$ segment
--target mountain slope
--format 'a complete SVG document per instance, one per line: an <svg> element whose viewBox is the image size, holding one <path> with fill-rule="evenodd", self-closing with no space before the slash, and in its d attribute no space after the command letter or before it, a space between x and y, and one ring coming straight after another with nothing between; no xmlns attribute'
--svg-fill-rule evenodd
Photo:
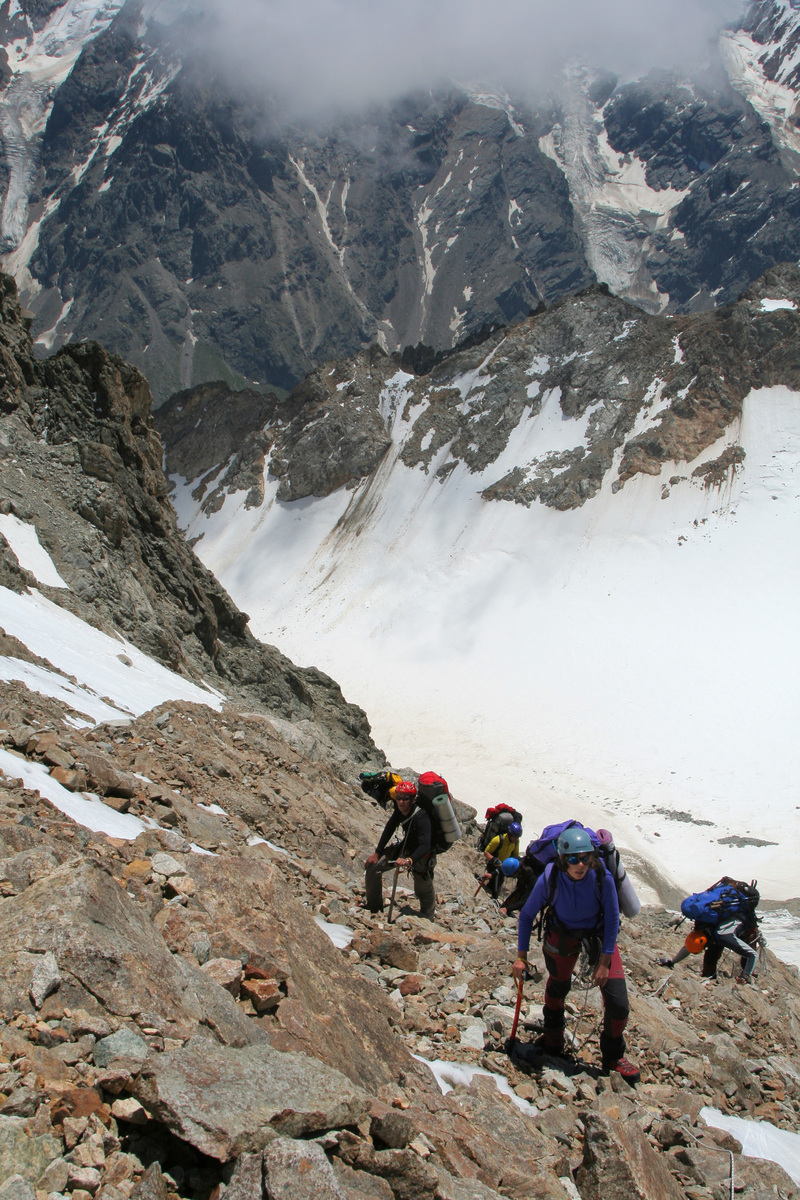
<svg viewBox="0 0 800 1200"><path fill-rule="evenodd" d="M3 426L0 466L3 515L36 526L39 540L54 562L57 576L49 575L46 597L112 637L121 632L145 653L196 683L211 681L223 692L233 688L261 711L272 711L281 717L318 722L319 736L337 745L346 758L375 756L362 710L345 703L336 684L318 671L298 670L273 648L260 645L247 629L247 619L187 547L176 526L161 468L162 448L150 416L151 395L146 381L139 371L92 343L70 346L44 363L33 358L28 316L20 308L11 278L0 278L0 342L3 370L0 410ZM0 582L3 588L20 595L35 580L22 569L1 535Z"/></svg>
<svg viewBox="0 0 800 1200"><path fill-rule="evenodd" d="M571 70L559 94L537 101L468 86L406 100L320 129L282 123L271 99L232 88L210 59L186 50L191 41L180 6L93 5L68 0L32 18L19 15L5 32L11 74L0 99L8 177L4 215L5 263L36 316L35 333L43 351L80 337L97 337L145 371L159 403L175 390L216 379L289 389L319 363L377 342L389 351L422 342L440 351L488 325L508 324L598 279L650 311L695 310L729 302L766 269L797 254L796 11L784 3L756 2L740 27L721 36L719 55L701 81L662 76L620 82L598 70Z"/></svg>
<svg viewBox="0 0 800 1200"><path fill-rule="evenodd" d="M175 414L188 398L163 407L157 418L186 482L170 466L179 518L203 559L251 612L254 626L299 659L331 670L370 712L380 742L395 761L406 761L422 747L450 773L469 772L463 796L477 808L501 786L524 811L557 818L566 804L621 832L625 845L695 887L722 869L760 879L769 896L794 894L784 850L796 822L793 797L798 765L791 731L800 657L794 614L800 584L792 548L798 505L800 272L789 266L768 273L735 306L671 319L647 315L598 289L573 298L414 377L377 351L318 369L287 402L291 419L266 424L247 441L261 455L214 466L203 447L203 401L190 409L192 430L179 442ZM252 472L263 475L263 500L253 488ZM769 796L769 805L754 813L753 797Z"/></svg>

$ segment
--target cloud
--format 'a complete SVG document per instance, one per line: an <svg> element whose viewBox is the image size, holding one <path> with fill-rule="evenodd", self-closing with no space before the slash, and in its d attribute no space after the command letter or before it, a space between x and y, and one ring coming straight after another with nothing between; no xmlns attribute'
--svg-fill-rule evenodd
<svg viewBox="0 0 800 1200"><path fill-rule="evenodd" d="M358 110L371 103L389 102L416 89L434 89L451 81L493 83L516 93L533 94L546 90L565 63L574 58L632 79L653 68L689 68L707 56L721 26L740 15L740 0L504 0L499 6L484 0L202 0L205 17L197 26L217 66L241 81L278 97L290 114L307 115Z"/></svg>

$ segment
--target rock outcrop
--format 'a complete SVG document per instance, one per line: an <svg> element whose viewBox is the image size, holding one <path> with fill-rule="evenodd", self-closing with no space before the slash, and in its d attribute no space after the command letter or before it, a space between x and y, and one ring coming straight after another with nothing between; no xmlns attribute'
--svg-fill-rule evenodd
<svg viewBox="0 0 800 1200"><path fill-rule="evenodd" d="M262 425L241 425L238 454L224 475L222 459L213 463L202 428L230 405L232 420L244 399L204 389L176 396L158 410L155 419L167 446L168 473L197 483L191 497L204 514L214 513L229 495L252 487L251 471L261 480L261 499L250 489L246 503L265 504L326 496L345 486L369 485L377 476L391 446L403 465L433 476L442 486L458 465L479 479L483 499L527 505L538 502L560 510L578 508L597 495L606 480L617 490L638 473L659 475L666 462L676 465L669 486L721 486L743 462L743 449L733 441L745 396L753 390L778 386L800 389L800 271L790 263L766 272L735 304L708 312L674 317L652 316L596 287L443 358L423 374L411 375L378 349L316 369ZM548 450L546 428L537 447L537 423L558 423L566 449ZM690 466L699 455L727 435L731 440L713 461ZM507 449L518 444L518 461L509 468ZM195 422L191 429L184 415L189 405ZM352 521L362 519L354 500ZM192 528L203 533L202 518ZM268 496L263 488L277 480Z"/></svg>
<svg viewBox="0 0 800 1200"><path fill-rule="evenodd" d="M152 657L193 679L213 679L218 687L250 695L253 708L286 718L314 721L322 738L338 744L343 758L376 756L363 711L345 702L337 685L319 671L298 669L274 649L257 642L247 629L247 618L193 554L177 530L162 468L162 446L151 419L151 394L143 374L94 343L70 345L45 362L34 358L29 332L30 319L20 307L11 278L0 278L0 415L4 437L0 449L0 486L3 510L33 524L69 589L53 593L77 615L106 630L117 629ZM5 556L0 564L0 583L18 591L32 581L5 552L5 540L0 538Z"/></svg>

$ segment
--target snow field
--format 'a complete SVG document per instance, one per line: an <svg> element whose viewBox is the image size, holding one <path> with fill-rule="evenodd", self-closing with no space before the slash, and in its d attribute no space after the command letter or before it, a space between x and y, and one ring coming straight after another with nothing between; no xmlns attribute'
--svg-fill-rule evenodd
<svg viewBox="0 0 800 1200"><path fill-rule="evenodd" d="M800 587L795 531L800 510L800 399L787 389L774 388L749 395L740 426L688 466L668 464L660 477L637 476L614 496L608 483L595 499L573 512L482 501L479 492L535 447L523 425L514 446L482 476L457 465L443 485L432 476L448 455L445 446L426 473L406 468L390 450L372 483L322 499L279 505L271 479L262 509L246 511L243 496L230 496L213 516L193 515L186 488L178 488L180 523L201 538L196 550L250 616L255 636L276 644L295 661L326 669L368 713L375 739L395 765L437 769L447 777L456 796L482 810L502 796L526 814L526 834L568 814L612 829L621 845L642 855L685 890L699 890L724 873L757 879L764 896L782 900L799 893L785 846L797 840L798 715L800 637L795 616ZM707 491L690 471L737 438L747 451L745 464L733 482ZM396 415L390 426L399 443L405 423ZM745 844L720 844L719 838L742 839Z"/></svg>
<svg viewBox="0 0 800 1200"><path fill-rule="evenodd" d="M63 698L75 708L96 720L130 719L168 700L180 700L206 704L219 711L225 698L214 689L201 687L164 667L119 636L113 637L96 629L36 592L19 594L0 587L0 628L26 645L31 652L47 661L55 669L51 673L13 658L0 658L0 670L5 678L18 678L27 683L38 680L37 690Z"/></svg>

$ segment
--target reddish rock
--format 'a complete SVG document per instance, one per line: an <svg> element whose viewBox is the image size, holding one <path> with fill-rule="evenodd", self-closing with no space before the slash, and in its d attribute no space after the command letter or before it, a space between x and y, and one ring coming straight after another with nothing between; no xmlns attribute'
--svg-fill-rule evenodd
<svg viewBox="0 0 800 1200"><path fill-rule="evenodd" d="M242 978L242 965L238 959L222 958L213 958L199 968L237 999Z"/></svg>
<svg viewBox="0 0 800 1200"><path fill-rule="evenodd" d="M245 998L250 1000L257 1014L274 1010L284 997L277 982L273 979L266 978L264 979L245 979L241 985L241 995Z"/></svg>
<svg viewBox="0 0 800 1200"><path fill-rule="evenodd" d="M105 803L116 811L122 813L127 813L130 807L131 801L131 796L106 795L105 799Z"/></svg>
<svg viewBox="0 0 800 1200"><path fill-rule="evenodd" d="M99 1089L92 1087L74 1087L64 1086L58 1088L50 1103L50 1115L53 1124L61 1124L67 1116L73 1119L89 1116L94 1112L104 1124L108 1125L110 1118L110 1107L103 1102ZM56 1089L51 1088L51 1093Z"/></svg>
<svg viewBox="0 0 800 1200"><path fill-rule="evenodd" d="M416 995L420 993L424 980L422 976L411 974L405 977L399 984L399 991L402 996Z"/></svg>
<svg viewBox="0 0 800 1200"><path fill-rule="evenodd" d="M274 977L267 971L249 962L243 967L244 979L270 979Z"/></svg>
<svg viewBox="0 0 800 1200"><path fill-rule="evenodd" d="M70 767L56 766L50 772L52 778L62 786L71 791L81 791L86 785L86 780L85 776L82 772Z"/></svg>

